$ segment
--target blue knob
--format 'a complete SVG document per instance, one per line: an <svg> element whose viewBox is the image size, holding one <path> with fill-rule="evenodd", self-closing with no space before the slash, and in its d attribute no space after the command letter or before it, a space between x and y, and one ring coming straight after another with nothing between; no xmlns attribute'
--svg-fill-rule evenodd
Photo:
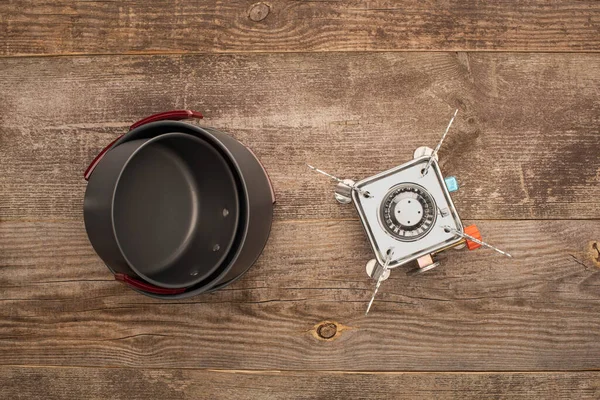
<svg viewBox="0 0 600 400"><path fill-rule="evenodd" d="M458 182L455 176L445 177L445 183L447 188L449 192L454 192L458 190L459 188Z"/></svg>

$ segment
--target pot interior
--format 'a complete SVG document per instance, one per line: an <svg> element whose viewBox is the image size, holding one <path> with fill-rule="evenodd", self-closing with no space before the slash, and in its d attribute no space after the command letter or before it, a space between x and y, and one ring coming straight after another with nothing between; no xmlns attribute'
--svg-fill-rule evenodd
<svg viewBox="0 0 600 400"><path fill-rule="evenodd" d="M195 136L184 133L167 133L155 137L145 143L136 151L124 166L115 190L112 207L113 225L116 238L122 253L132 269L143 279L157 286L171 288L189 287L201 281L218 269L232 249L232 245L239 225L240 201L235 179L230 166L223 156L209 143Z"/></svg>

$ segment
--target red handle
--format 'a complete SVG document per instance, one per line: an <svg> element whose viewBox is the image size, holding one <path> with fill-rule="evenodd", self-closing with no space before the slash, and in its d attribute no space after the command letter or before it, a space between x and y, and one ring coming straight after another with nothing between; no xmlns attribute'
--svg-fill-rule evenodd
<svg viewBox="0 0 600 400"><path fill-rule="evenodd" d="M120 139L123 135L120 135L108 145L98 154L87 168L84 173L84 179L87 181L91 175L93 171L97 165L103 157L106 152L113 146L116 141Z"/></svg>
<svg viewBox="0 0 600 400"><path fill-rule="evenodd" d="M132 288L135 288L149 293L165 295L178 294L183 293L187 288L171 289L158 287L135 279L125 274L119 273L115 273L115 280L123 283Z"/></svg>
<svg viewBox="0 0 600 400"><path fill-rule="evenodd" d="M130 130L132 130L138 127L148 123L153 122L164 120L177 120L190 119L194 118L201 119L203 118L202 113L190 110L173 110L152 115L141 120L131 125Z"/></svg>
<svg viewBox="0 0 600 400"><path fill-rule="evenodd" d="M179 120L196 118L201 119L203 118L202 113L190 110L173 110L166 112L155 114L138 121L129 127L129 131L148 123L164 120ZM124 135L121 135L102 150L94 159L85 171L84 174L84 179L88 180L96 166L101 160L105 154L114 144L118 140Z"/></svg>

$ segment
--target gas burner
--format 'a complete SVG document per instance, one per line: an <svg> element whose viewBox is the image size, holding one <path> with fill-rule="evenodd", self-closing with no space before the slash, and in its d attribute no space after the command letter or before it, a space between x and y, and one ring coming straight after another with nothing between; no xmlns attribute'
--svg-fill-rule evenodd
<svg viewBox="0 0 600 400"><path fill-rule="evenodd" d="M407 272L410 276L431 270L439 265L435 260L435 255L450 248L460 249L466 246L470 250L485 246L509 257L511 255L482 241L480 233L475 225L464 227L449 193L458 190L458 183L455 177L444 178L439 168L437 153L458 111L457 109L435 150L424 146L417 148L411 161L358 182L348 179L341 179L309 165L310 168L336 181L335 198L341 204L354 203L375 255L375 259L368 261L366 266L367 274L376 281L375 290L367 308L368 313L381 283L389 277L391 269L411 263L415 263L416 267Z"/></svg>
<svg viewBox="0 0 600 400"><path fill-rule="evenodd" d="M398 239L404 241L416 241L429 233L435 222L436 216L436 208L434 199L425 188L416 184L405 183L396 186L391 189L385 197L381 206L381 223L390 235Z"/></svg>

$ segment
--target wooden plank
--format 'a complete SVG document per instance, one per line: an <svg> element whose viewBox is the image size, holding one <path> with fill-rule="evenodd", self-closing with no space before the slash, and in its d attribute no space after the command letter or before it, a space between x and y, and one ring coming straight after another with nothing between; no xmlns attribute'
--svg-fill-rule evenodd
<svg viewBox="0 0 600 400"><path fill-rule="evenodd" d="M571 54L331 53L304 54L197 56L118 56L0 59L0 220L80 220L85 184L81 174L97 152L139 118L173 108L195 108L207 114L204 123L228 131L255 150L271 175L278 197L276 219L357 218L353 208L339 206L332 197L333 185L328 179L307 170L306 161L338 175L360 179L410 160L414 148L423 145L435 146L456 106L460 114L440 153L444 173L458 176L463 189L453 195L463 219L591 219L600 216L600 141L599 120L600 54Z"/></svg>
<svg viewBox="0 0 600 400"><path fill-rule="evenodd" d="M48 400L71 398L83 400L92 399L136 400L159 399L169 400L176 399L346 399L350 398L375 399L492 399L597 399L600 395L600 372L502 373L370 373L251 371L163 370L149 369L101 368L46 368L4 367L0 369L0 397L7 399L21 399L42 398Z"/></svg>
<svg viewBox="0 0 600 400"><path fill-rule="evenodd" d="M594 0L565 0L558 2L539 0L504 1L500 2L409 0L400 3L391 0L311 1L275 0L264 2L240 0L195 2L156 0L137 2L45 0L41 1L10 0L0 3L0 34L3 39L0 55L111 53L189 52L268 52L429 50L578 51L598 51L600 47L600 4Z"/></svg>
<svg viewBox="0 0 600 400"><path fill-rule="evenodd" d="M598 370L600 366L600 267L600 257L591 246L600 239L597 221L477 221L484 238L515 255L510 260L488 250L450 252L440 268L419 277L407 277L398 269L384 284L368 318L363 313L374 286L364 273L364 263L372 256L361 228L356 221L319 221L291 222L277 221L263 256L244 278L222 291L179 301L159 301L139 295L114 282L89 245L81 222L45 223L3 222L0 226L0 365L120 366L162 368L267 369L273 370L452 371ZM316 330L325 321L334 321L324 330Z"/></svg>

